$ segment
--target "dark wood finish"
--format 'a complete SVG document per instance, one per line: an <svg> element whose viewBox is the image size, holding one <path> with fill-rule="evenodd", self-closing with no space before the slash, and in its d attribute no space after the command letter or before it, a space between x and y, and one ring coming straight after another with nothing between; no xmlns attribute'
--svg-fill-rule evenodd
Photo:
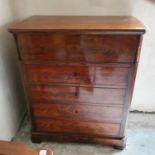
<svg viewBox="0 0 155 155"><path fill-rule="evenodd" d="M137 20L133 17L111 17L94 17L40 16L34 16L22 21L11 25L9 30L14 33L18 50L18 57L19 57L24 86L28 99L28 105L32 122L32 141L39 142L43 140L64 141L70 142L74 141L79 142L86 142L95 143L113 146L118 149L123 149L125 145L125 129L127 116L130 106L140 51L142 40L142 36L145 31L144 26Z"/></svg>
<svg viewBox="0 0 155 155"><path fill-rule="evenodd" d="M82 144L87 143L93 143L98 144L111 146L117 149L123 150L126 145L126 138L120 138L116 137L118 138L104 137L98 137L94 136L96 137L88 136L80 136L74 135L68 134L70 135L63 134L42 132L32 132L32 137L31 137L33 142L47 141L46 140L48 139L49 141L66 142L73 142L84 143Z"/></svg>
<svg viewBox="0 0 155 155"><path fill-rule="evenodd" d="M83 85L81 84L90 85L111 85L116 88L120 86L124 87L128 86L126 82L128 77L130 66L128 65L114 65L110 64L100 65L67 65L61 64L63 65L57 64L42 64L38 65L34 64L24 65L27 74L26 74L28 81L29 82L33 84L34 83L61 83L72 84L76 84Z"/></svg>
<svg viewBox="0 0 155 155"><path fill-rule="evenodd" d="M102 105L107 104L111 105L112 104L118 105L122 105L124 100L125 94L125 89L119 89L103 88L85 87L66 86L60 85L31 85L29 89L30 93L30 96L33 101L40 101L53 102L55 101L61 103L61 102L64 103L65 102L74 104L76 103L97 104ZM113 98L114 96L115 100Z"/></svg>
<svg viewBox="0 0 155 155"><path fill-rule="evenodd" d="M57 32L59 33L36 33L38 34L33 33L19 34L17 38L20 46L21 52L21 58L25 61L33 60L48 61L52 60L53 61L63 61L91 63L116 62L134 62L137 49L138 39L139 41L139 36L137 35L113 35L115 36L107 35L93 35L89 34L85 35L81 34L82 35L72 34L61 33Z"/></svg>
<svg viewBox="0 0 155 155"><path fill-rule="evenodd" d="M76 120L81 121L81 120L85 121L96 122L100 122L121 123L121 118L123 110L122 106L115 106L117 107L111 106L100 106L95 105L93 106L84 104L86 105L79 104L77 105L68 104L70 105L62 104L53 104L41 103L37 103L32 105L33 109L33 113L36 118L56 119L71 120Z"/></svg>
<svg viewBox="0 0 155 155"><path fill-rule="evenodd" d="M36 127L36 131L43 132L47 132L62 133L66 133L78 135L99 136L119 136L119 132L120 126L119 124L101 123L91 122L75 121L71 121L69 120L64 123L64 120L48 119L42 119L40 118L35 120Z"/></svg>

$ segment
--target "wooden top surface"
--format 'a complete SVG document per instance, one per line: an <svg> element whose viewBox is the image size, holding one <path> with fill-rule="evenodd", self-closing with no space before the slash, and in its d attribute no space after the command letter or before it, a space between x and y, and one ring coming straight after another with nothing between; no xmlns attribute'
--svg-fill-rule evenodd
<svg viewBox="0 0 155 155"><path fill-rule="evenodd" d="M140 21L133 17L129 16L32 16L20 22L16 22L12 23L9 27L9 30L12 32L16 32L35 31L41 31L70 30L93 30L112 31L127 31L143 33L145 32L145 28L143 24Z"/></svg>

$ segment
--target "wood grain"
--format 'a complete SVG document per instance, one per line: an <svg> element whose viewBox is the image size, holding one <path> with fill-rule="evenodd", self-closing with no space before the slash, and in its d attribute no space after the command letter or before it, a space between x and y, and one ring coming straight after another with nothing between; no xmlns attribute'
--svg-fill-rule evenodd
<svg viewBox="0 0 155 155"><path fill-rule="evenodd" d="M143 24L135 18L131 16L32 16L20 22L16 22L10 25L9 28L11 32L26 32L31 31L35 32L46 31L48 32L54 30L54 31L59 30L59 31L64 30L81 30L79 31L86 30L97 30L112 31L112 33L125 31L126 33L131 31L133 34L133 32L138 33L138 32L142 34L145 32L145 28Z"/></svg>
<svg viewBox="0 0 155 155"><path fill-rule="evenodd" d="M66 121L65 124L63 120L47 119L37 119L35 120L36 126L37 131L44 132L64 133L75 134L85 135L100 136L118 136L119 132L120 126L119 124L114 124L96 123L92 122L74 121Z"/></svg>
<svg viewBox="0 0 155 155"><path fill-rule="evenodd" d="M25 90L28 98L28 108L30 112L32 127L31 137L33 142L39 142L43 140L52 140L57 141L93 143L109 145L119 149L123 149L125 145L125 129L128 112L130 107L140 52L142 37L145 31L143 24L134 17L126 16L64 16L33 16L20 22L14 23L8 28L14 35L18 51L19 63L21 67L21 73Z"/></svg>
<svg viewBox="0 0 155 155"><path fill-rule="evenodd" d="M21 54L21 58L25 61L33 60L48 61L62 61L81 62L96 63L111 62L109 63L116 62L126 62L124 63L131 62L135 62L137 48L139 37L138 35L84 35L57 33L23 33L18 35L18 40L20 47Z"/></svg>
<svg viewBox="0 0 155 155"><path fill-rule="evenodd" d="M63 65L57 64L31 64L22 66L25 67L27 80L31 83L63 83L70 84L89 85L93 86L98 85L105 85L109 86L109 85L117 88L118 86L127 87L128 73L129 75L130 66L124 65L106 65L108 64L102 65L67 65L61 64Z"/></svg>
<svg viewBox="0 0 155 155"><path fill-rule="evenodd" d="M33 113L36 118L48 118L66 120L76 120L81 121L81 120L85 121L94 122L100 122L121 123L122 112L122 107L120 106L115 107L111 106L101 106L93 105L95 106L85 105L78 105L68 104L70 105L62 104L49 104L42 102L40 103L34 104L32 105L33 109Z"/></svg>
<svg viewBox="0 0 155 155"><path fill-rule="evenodd" d="M20 143L12 142L4 141L0 141L0 155L39 155L40 151L41 150L45 150L47 151L47 155L53 155L53 154L52 150L48 147L45 147L39 148L35 150L33 150L24 144Z"/></svg>
<svg viewBox="0 0 155 155"><path fill-rule="evenodd" d="M110 105L112 104L116 105L120 105L124 104L125 90L126 89L111 89L107 88L103 89L104 88L85 87L81 87L54 85L32 85L30 88L31 99L34 101L44 101L53 103L54 102L70 103L75 104L75 103L92 104L97 104L101 105L106 104Z"/></svg>

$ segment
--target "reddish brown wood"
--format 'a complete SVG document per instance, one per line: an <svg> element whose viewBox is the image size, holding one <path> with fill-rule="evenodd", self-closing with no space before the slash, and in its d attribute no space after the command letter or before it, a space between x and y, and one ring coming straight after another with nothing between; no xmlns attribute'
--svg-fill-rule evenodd
<svg viewBox="0 0 155 155"><path fill-rule="evenodd" d="M140 50L142 34L146 31L139 21L132 17L66 17L34 16L21 22L13 24L9 29L14 33L18 49L18 53L23 79L24 86L28 97L28 102L32 123L32 140L35 141L49 140L64 141L89 142L113 146L116 148L123 149L125 145L125 128L127 116L130 106L138 61Z"/></svg>
<svg viewBox="0 0 155 155"><path fill-rule="evenodd" d="M120 126L119 124L101 123L90 122L78 121L69 121L69 120L65 122L63 120L49 119L43 119L39 118L41 119L36 119L36 130L40 132L50 132L59 133L63 133L77 134L83 135L102 136L119 136L119 132Z"/></svg>
<svg viewBox="0 0 155 155"><path fill-rule="evenodd" d="M18 41L20 46L21 52L21 56L24 61L34 60L47 61L60 61L83 62L94 63L113 62L134 62L138 43L139 37L138 35L93 35L79 35L75 34L57 33L36 33L38 34L32 33L25 33L23 34L19 34L18 37Z"/></svg>
<svg viewBox="0 0 155 155"><path fill-rule="evenodd" d="M126 104L125 104L123 112L123 117L120 131L120 135L123 136L125 135L125 129L126 129L125 127L127 123L126 120L128 113L130 109L128 108L130 107L132 98L133 92L135 81L136 76L137 72L137 70L140 54L141 48L143 37L144 36L141 36L139 42L139 44L137 48L137 54L136 59L134 64L132 64L131 69L128 80L128 85L129 85L127 89L127 93L125 99Z"/></svg>
<svg viewBox="0 0 155 155"><path fill-rule="evenodd" d="M42 65L38 65L34 64L36 65L25 65L25 66L27 73L27 77L31 83L51 83L60 83L77 84L88 84L92 85L94 82L94 67L92 66L85 66L74 65L72 66L55 64L57 65L48 65L46 64Z"/></svg>
<svg viewBox="0 0 155 155"><path fill-rule="evenodd" d="M62 134L40 132L32 132L32 141L36 142L37 141L43 141L41 140L45 141L47 140L51 141L68 142L73 142L84 143L82 144L87 143L92 143L104 145L111 146L117 149L121 149L120 150L124 149L126 140L126 138L120 138L116 137L118 138L108 137L101 137L93 136L95 137L89 136L80 136L68 134Z"/></svg>
<svg viewBox="0 0 155 155"><path fill-rule="evenodd" d="M118 66L115 64L116 65L111 65L107 64L109 65L97 66L95 69L95 84L104 85L110 85L114 87L112 88L117 88L117 86L127 87L127 82L130 69L130 66L126 67L123 65Z"/></svg>
<svg viewBox="0 0 155 155"><path fill-rule="evenodd" d="M83 84L88 85L112 85L112 86L117 88L119 86L125 87L127 86L127 82L128 74L130 69L129 67L131 66L123 65L112 65L108 64L102 65L86 65L88 66L82 65L67 65L61 64L63 65L55 64L50 64L52 65L46 64L39 64L41 65L35 64L24 65L25 69L26 67L27 78L30 83L57 83L75 84L79 84L79 85Z"/></svg>
<svg viewBox="0 0 155 155"><path fill-rule="evenodd" d="M125 104L123 103L125 95L125 90L123 89L116 89L104 88L84 87L65 86L61 85L34 85L30 87L30 89L31 99L34 101L44 101L53 103L54 102L65 103L63 102L69 103L76 104L74 103L93 104L97 104L102 105L106 104L111 105L115 104L120 105Z"/></svg>
<svg viewBox="0 0 155 155"><path fill-rule="evenodd" d="M81 121L81 120L85 121L96 122L100 122L121 123L122 110L122 106L116 106L118 107L110 106L101 106L93 105L95 106L86 105L82 105L80 104L76 105L68 104L70 105L60 104L50 104L42 103L32 104L33 109L33 113L36 118L43 118L62 119L67 121L68 120L76 120Z"/></svg>
<svg viewBox="0 0 155 155"><path fill-rule="evenodd" d="M45 150L47 151L47 155L53 155L53 154L52 150L48 147L45 147L39 148L35 150L30 149L30 148L25 145L21 143L10 142L6 141L0 141L0 155L39 155L40 151L41 150Z"/></svg>
<svg viewBox="0 0 155 155"><path fill-rule="evenodd" d="M139 21L135 18L130 16L33 16L31 17L26 19L20 22L16 22L10 25L10 31L15 33L20 32L27 32L32 31L30 32L54 31L59 30L57 31L66 30L81 30L79 31L86 30L94 30L107 31L111 31L111 33L119 32L131 32L136 34L137 33L143 34L145 31L144 25Z"/></svg>

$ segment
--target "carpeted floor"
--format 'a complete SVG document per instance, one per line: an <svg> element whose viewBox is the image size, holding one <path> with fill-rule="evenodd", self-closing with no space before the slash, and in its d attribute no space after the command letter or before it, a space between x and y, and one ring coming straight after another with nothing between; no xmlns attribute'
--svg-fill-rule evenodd
<svg viewBox="0 0 155 155"><path fill-rule="evenodd" d="M33 144L30 139L30 124L28 119L25 120L20 130L17 134L13 141L25 143L26 144L32 148L34 148L42 146L49 146L53 149L54 153L54 155L155 155L155 114L132 113L130 113L128 121L127 136L127 144L126 148L122 151L116 150L110 147L103 146L99 145L81 144L71 143L63 143L47 142L43 142L40 144Z"/></svg>

